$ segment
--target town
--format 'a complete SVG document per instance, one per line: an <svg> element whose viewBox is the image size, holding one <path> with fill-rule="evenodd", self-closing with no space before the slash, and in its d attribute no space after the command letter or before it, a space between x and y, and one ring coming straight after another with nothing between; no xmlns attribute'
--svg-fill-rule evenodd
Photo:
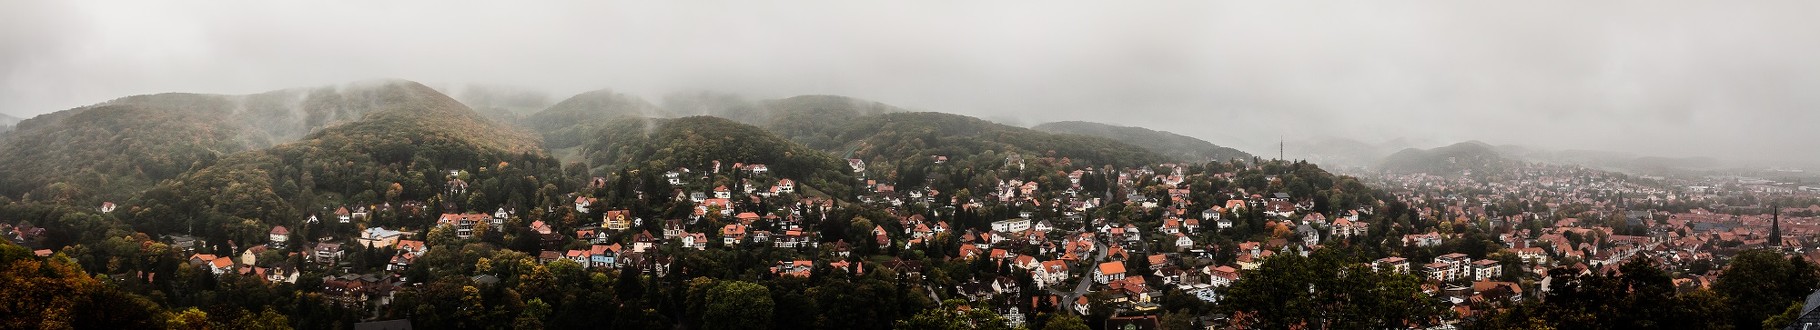
<svg viewBox="0 0 1820 330"><path fill-rule="evenodd" d="M629 274L657 279L708 276L833 280L880 276L913 282L913 293L930 301L956 301L997 314L1012 328L1025 326L1034 315L1064 313L1106 324L1138 324L1151 329L1168 320L1222 328L1240 314L1177 315L1173 311L1222 303L1226 290L1272 258L1351 246L1381 253L1368 267L1421 279L1421 292L1449 310L1425 327L1450 328L1472 316L1545 296L1553 268L1586 274L1615 272L1624 261L1641 258L1681 275L1672 281L1684 289L1709 287L1727 259L1742 250L1763 247L1815 260L1815 221L1820 205L1730 205L1745 200L1816 200L1812 191L1764 188L1739 182L1703 182L1703 186L1678 185L1578 167L1529 163L1506 172L1452 175L1378 173L1363 181L1389 190L1391 199L1377 200L1351 177L1325 175L1307 163L1275 161L1156 164L1133 168L1074 166L1069 159L1008 154L959 167L946 155L928 156L929 172L921 182L892 182L868 170L863 159L846 160L859 194L857 204L819 197L765 165L716 161L701 168L678 167L642 177L631 171L591 178L557 205L481 206L413 201L337 205L245 241L209 242L184 234L126 237L186 256L188 267L173 274L115 274L116 282L166 276L244 277L259 282L297 285L369 318L408 316L394 306L400 295L425 288L425 278L458 277L474 286L498 285L515 263L520 276L560 268L624 279ZM448 170L439 201L464 198L473 170ZM24 224L2 228L16 245L33 246L52 233ZM633 210L627 200L661 207ZM114 213L116 206L106 202L97 211Z"/></svg>

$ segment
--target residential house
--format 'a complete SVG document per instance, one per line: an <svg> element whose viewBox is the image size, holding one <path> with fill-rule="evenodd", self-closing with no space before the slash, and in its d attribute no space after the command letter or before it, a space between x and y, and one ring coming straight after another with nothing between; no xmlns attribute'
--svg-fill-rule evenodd
<svg viewBox="0 0 1820 330"><path fill-rule="evenodd" d="M591 264L591 250L581 249L577 249L575 250L569 250L564 253L564 259L574 262L586 268Z"/></svg>
<svg viewBox="0 0 1820 330"><path fill-rule="evenodd" d="M773 240L774 246L780 248L814 247L815 245L813 238L810 234L797 229L786 230L783 235Z"/></svg>
<svg viewBox="0 0 1820 330"><path fill-rule="evenodd" d="M386 271L394 273L402 273L409 269L410 266L416 262L418 255L415 254L402 253L393 256L387 264Z"/></svg>
<svg viewBox="0 0 1820 330"><path fill-rule="evenodd" d="M1409 273L1409 264L1405 258L1397 257L1386 257L1374 261L1374 266L1380 269L1386 269L1395 272L1405 274Z"/></svg>
<svg viewBox="0 0 1820 330"><path fill-rule="evenodd" d="M313 258L316 262L327 263L332 263L338 260L344 256L343 248L341 243L334 243L324 242L316 244L311 250Z"/></svg>
<svg viewBox="0 0 1820 330"><path fill-rule="evenodd" d="M975 260L983 254L982 250L975 245L967 244L962 244L958 249L957 255L960 259L967 260Z"/></svg>
<svg viewBox="0 0 1820 330"><path fill-rule="evenodd" d="M479 213L466 213L462 214L446 213L440 216L437 222L438 226L449 226L456 230L457 237L464 239L472 238L472 234L474 225L483 221L492 222L492 218L485 214Z"/></svg>
<svg viewBox="0 0 1820 330"><path fill-rule="evenodd" d="M1476 281L1484 281L1496 278L1502 276L1502 268L1496 260L1485 259L1472 262L1473 278Z"/></svg>
<svg viewBox="0 0 1820 330"><path fill-rule="evenodd" d="M656 235L654 235L647 230L646 230L633 236L633 252L642 253L662 242Z"/></svg>
<svg viewBox="0 0 1820 330"><path fill-rule="evenodd" d="M579 213L587 213L590 211L590 207L598 200L590 197L582 196L577 196L574 202L574 209Z"/></svg>
<svg viewBox="0 0 1820 330"><path fill-rule="evenodd" d="M427 252L427 247L424 241L412 240L399 240L396 245L400 252L418 255L421 255Z"/></svg>
<svg viewBox="0 0 1820 330"><path fill-rule="evenodd" d="M279 249L284 249L287 245L290 232L285 226L274 226L269 233L269 244L272 248Z"/></svg>
<svg viewBox="0 0 1820 330"><path fill-rule="evenodd" d="M1471 267L1471 258L1464 254L1460 253L1451 253L1435 257L1434 262L1426 266L1428 272L1429 278L1439 281L1450 281L1462 278L1467 278L1473 275Z"/></svg>
<svg viewBox="0 0 1820 330"><path fill-rule="evenodd" d="M323 283L322 294L339 305L345 308L353 308L363 306L368 301L367 289L364 282L356 277L348 276L347 278L331 276L324 276Z"/></svg>
<svg viewBox="0 0 1820 330"><path fill-rule="evenodd" d="M1442 241L1441 236L1437 233L1429 232L1431 233L1404 235L1404 244L1419 247L1430 247L1440 245Z"/></svg>
<svg viewBox="0 0 1820 330"><path fill-rule="evenodd" d="M880 225L875 225L875 227L872 231L872 233L875 237L876 243L881 247L885 246L889 246L891 243L886 230Z"/></svg>
<svg viewBox="0 0 1820 330"><path fill-rule="evenodd" d="M697 208L702 211L715 210L722 216L729 216L733 214L733 205L729 199L706 199Z"/></svg>
<svg viewBox="0 0 1820 330"><path fill-rule="evenodd" d="M681 219L671 219L665 221L662 231L664 238L668 239L677 238L687 234L686 230L686 226Z"/></svg>
<svg viewBox="0 0 1820 330"><path fill-rule="evenodd" d="M217 275L225 274L234 271L234 264L232 258L224 257L218 257L220 258L215 258L207 263L208 267L212 274Z"/></svg>
<svg viewBox="0 0 1820 330"><path fill-rule="evenodd" d="M604 245L596 244L590 246L589 255L590 257L588 265L592 267L614 268L618 266L616 262L622 247L618 244Z"/></svg>
<svg viewBox="0 0 1820 330"><path fill-rule="evenodd" d="M1038 288L1045 288L1054 283L1061 283L1069 277L1068 269L1066 261L1062 260L1053 260L1040 263L1040 266L1032 270L1032 278Z"/></svg>
<svg viewBox="0 0 1820 330"><path fill-rule="evenodd" d="M355 238L358 243L367 248L387 248L396 245L397 241L403 236L402 232L391 230L381 227L370 227L363 231L360 237Z"/></svg>
<svg viewBox="0 0 1820 330"><path fill-rule="evenodd" d="M1302 237L1304 246L1314 246L1319 244L1321 237L1321 232L1306 222L1304 222L1296 226L1295 232Z"/></svg>
<svg viewBox="0 0 1820 330"><path fill-rule="evenodd" d="M782 193L795 193L795 185L794 181L787 178L779 180L776 186L777 192Z"/></svg>
<svg viewBox="0 0 1820 330"><path fill-rule="evenodd" d="M704 233L687 233L684 235L680 236L681 242L683 248L692 248L698 250L705 250L708 243L708 239Z"/></svg>
<svg viewBox="0 0 1820 330"><path fill-rule="evenodd" d="M616 231L621 230L625 230L633 226L629 210L608 210L603 219L602 227L607 229Z"/></svg>
<svg viewBox="0 0 1820 330"><path fill-rule="evenodd" d="M772 273L782 276L806 278L810 276L814 263L810 260L796 260L792 261L779 261L778 265L772 268Z"/></svg>
<svg viewBox="0 0 1820 330"><path fill-rule="evenodd" d="M1093 274L1096 282L1102 284L1106 284L1115 281L1124 280L1126 273L1124 262L1113 261L1109 261L1098 264Z"/></svg>
<svg viewBox="0 0 1820 330"><path fill-rule="evenodd" d="M1186 250L1192 248L1195 242L1188 236L1184 234L1177 233L1174 240L1175 246L1178 251Z"/></svg>
<svg viewBox="0 0 1820 330"><path fill-rule="evenodd" d="M540 220L531 222L528 228L539 237L541 246L551 248L561 244L564 239L559 233L555 232L551 226Z"/></svg>
<svg viewBox="0 0 1820 330"><path fill-rule="evenodd" d="M747 226L739 223L733 223L723 226L721 233L723 241L723 245L728 246L734 246L743 240L747 234Z"/></svg>
<svg viewBox="0 0 1820 330"><path fill-rule="evenodd" d="M1029 219L1013 219L1007 220L993 222L991 225L992 231L1000 233L1011 233L1022 232L1030 229L1032 225L1032 221Z"/></svg>
<svg viewBox="0 0 1820 330"><path fill-rule="evenodd" d="M1206 270L1209 280L1209 285L1216 287L1224 287L1229 286L1235 282L1239 277L1239 271L1229 266L1208 266Z"/></svg>

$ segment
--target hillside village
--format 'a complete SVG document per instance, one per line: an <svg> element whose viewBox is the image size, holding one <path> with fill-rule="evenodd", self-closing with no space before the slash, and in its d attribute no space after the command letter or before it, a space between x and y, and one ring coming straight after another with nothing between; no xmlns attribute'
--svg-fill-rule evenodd
<svg viewBox="0 0 1820 330"><path fill-rule="evenodd" d="M560 204L525 207L468 207L462 212L420 201L382 202L326 208L290 226L274 226L258 241L214 243L179 234L158 239L183 253L193 270L217 276L241 276L262 282L305 285L337 304L374 316L399 315L391 306L399 294L423 287L426 264L448 259L434 254L491 242L521 253L539 265L567 264L587 272L687 278L707 274L687 261L709 251L762 251L760 278L832 278L886 275L919 283L915 292L933 301L960 299L975 308L988 308L1016 328L1042 313L1072 313L1094 321L1159 324L1161 313L1186 305L1218 305L1228 287L1245 280L1270 258L1287 254L1302 256L1337 246L1383 251L1369 266L1422 279L1421 291L1450 310L1430 325L1448 327L1473 315L1544 295L1550 270L1564 268L1583 274L1612 272L1625 260L1643 256L1683 275L1674 282L1683 288L1709 287L1725 258L1743 249L1780 241L1774 248L1815 257L1810 248L1820 205L1782 208L1777 215L1716 213L1696 204L1727 193L1669 188L1632 182L1621 175L1555 166L1522 168L1493 179L1412 174L1372 178L1393 193L1387 202L1345 191L1363 188L1345 177L1306 176L1311 165L1276 161L1256 163L1164 164L1134 168L1070 166L1070 160L1012 154L992 161L999 167L982 186L943 189L926 182L891 182L869 171L861 158L846 161L860 196L850 204L806 193L790 178L776 177L768 165L718 161L701 168L664 169L659 183L632 182L636 177L594 177ZM670 206L636 212L604 198L614 189L629 189L631 198ZM2 227L16 244L31 246L45 231L23 225ZM444 188L450 199L466 194L468 171L451 170ZM481 286L499 284L501 275L479 270L459 274ZM1211 326L1235 322L1229 313L1196 316L1193 323ZM953 160L944 155L930 155L934 173ZM410 226L411 218L434 220Z"/></svg>
<svg viewBox="0 0 1820 330"><path fill-rule="evenodd" d="M19 199L0 205L0 232L32 262L66 266L105 279L110 292L223 325L277 320L298 328L343 328L359 323L404 321L427 328L499 327L520 323L554 327L703 328L734 315L779 328L919 328L954 322L982 328L1035 328L1075 323L1091 328L1279 328L1344 319L1374 328L1493 328L1562 321L1548 313L1590 313L1616 294L1587 292L1627 281L1658 285L1679 305L1774 294L1780 298L1732 312L1714 309L1686 317L1749 324L1807 291L1803 275L1749 281L1786 284L1788 291L1749 292L1736 285L1762 267L1812 267L1820 195L1797 184L1739 176L1648 177L1570 166L1475 158L1489 166L1441 166L1441 173L1389 171L1336 175L1305 161L1248 158L1194 162L1159 155L1230 152L1208 143L1179 143L1183 136L1132 128L1106 129L1134 141L1034 131L951 114L891 112L848 116L833 127L803 128L786 119L758 126L710 116L655 119L572 112L545 119L545 142L483 118L434 90L406 81L369 93L403 105L272 148L246 151L171 173L134 173L132 199L108 199L110 185L18 187ZM84 124L59 122L21 132L45 138ZM1212 146L1209 150L1149 150L1133 145ZM847 101L823 97L785 100L814 106ZM830 109L782 109L782 118ZM563 159L538 151L561 142ZM68 175L63 168L39 166L30 170Z"/></svg>

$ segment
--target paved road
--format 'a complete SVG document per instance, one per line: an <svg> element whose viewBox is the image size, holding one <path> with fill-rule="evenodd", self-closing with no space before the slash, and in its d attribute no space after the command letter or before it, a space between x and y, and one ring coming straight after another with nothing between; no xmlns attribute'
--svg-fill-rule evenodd
<svg viewBox="0 0 1820 330"><path fill-rule="evenodd" d="M1073 311L1076 298L1089 292L1094 282L1092 274L1094 269L1098 264L1106 259L1106 255L1107 245L1096 241L1095 255L1087 265L1075 288L1069 292L1063 292L1055 291L1053 285L1051 288L1052 293L1062 296L1062 308L1066 311Z"/></svg>

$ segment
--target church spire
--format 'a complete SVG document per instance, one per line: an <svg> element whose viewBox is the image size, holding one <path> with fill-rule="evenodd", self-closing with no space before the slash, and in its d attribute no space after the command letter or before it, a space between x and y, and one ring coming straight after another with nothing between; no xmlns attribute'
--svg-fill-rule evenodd
<svg viewBox="0 0 1820 330"><path fill-rule="evenodd" d="M1772 225L1767 242L1767 245L1774 248L1780 248L1782 245L1782 239L1779 224L1779 208L1775 203L1771 203L1770 205L1772 209Z"/></svg>

